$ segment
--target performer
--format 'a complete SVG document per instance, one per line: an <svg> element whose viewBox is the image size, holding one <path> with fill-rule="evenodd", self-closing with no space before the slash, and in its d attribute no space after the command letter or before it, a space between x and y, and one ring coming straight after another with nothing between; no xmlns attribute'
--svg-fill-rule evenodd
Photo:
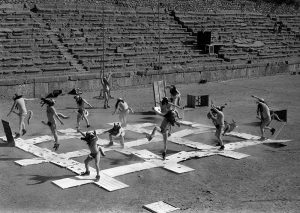
<svg viewBox="0 0 300 213"><path fill-rule="evenodd" d="M216 131L215 136L217 137L219 144L218 142L217 146L220 146L219 150L224 150L225 147L222 138L222 133L224 129L224 115L222 111L224 107L216 107L216 106L212 104L211 106L211 110L210 111L207 115L208 118L211 119L216 128Z"/></svg>
<svg viewBox="0 0 300 213"><path fill-rule="evenodd" d="M56 102L52 99L49 99L41 98L41 102L42 106L45 104L47 105L46 112L48 120L47 122L43 121L42 122L43 124L48 125L54 137L54 147L53 147L55 151L59 148L58 138L57 131L56 122L55 118L60 121L60 122L63 126L64 124L61 119L61 118L66 119L70 117L64 115L60 113L57 113L54 107L55 103Z"/></svg>
<svg viewBox="0 0 300 213"><path fill-rule="evenodd" d="M224 136L226 133L229 133L234 130L237 126L235 121L233 120L232 119L232 123L230 123L224 120L224 130L222 135Z"/></svg>
<svg viewBox="0 0 300 213"><path fill-rule="evenodd" d="M104 71L102 72L101 83L103 88L104 102L104 109L110 108L109 104L108 106L108 102L110 95L110 86L109 82L111 77L111 73L107 76L108 77L104 76Z"/></svg>
<svg viewBox="0 0 300 213"><path fill-rule="evenodd" d="M251 96L257 99L257 115L261 120L260 129L261 133L261 137L260 140L264 140L268 139L264 136L265 130L265 129L269 129L272 135L274 135L275 131L276 131L275 128L273 128L269 127L270 124L273 116L274 117L280 121L281 121L278 116L274 113L274 114L275 115L271 116L270 109L265 100L256 96L253 95Z"/></svg>
<svg viewBox="0 0 300 213"><path fill-rule="evenodd" d="M113 113L113 115L117 112L119 115L119 119L121 123L122 126L125 127L127 126L127 115L130 113L134 113L134 111L128 106L127 102L125 102L122 98L118 98L116 103L115 105L115 109Z"/></svg>
<svg viewBox="0 0 300 213"><path fill-rule="evenodd" d="M34 99L23 98L22 95L15 94L13 97L14 102L11 108L11 109L7 115L8 117L12 112L18 115L19 119L19 131L16 133L15 138L18 138L22 135L20 134L24 135L26 134L25 123L24 121L27 115L26 101L32 101L36 99L32 98ZM27 120L27 124L29 125L30 120L33 114L32 115L32 111L28 111L29 115L28 119ZM14 111L15 109L19 111L18 112Z"/></svg>
<svg viewBox="0 0 300 213"><path fill-rule="evenodd" d="M160 101L162 102L158 102L160 105L160 112L164 114L168 112L170 110L174 110L176 113L179 119L182 119L179 116L177 110L176 112L176 108L180 109L184 109L179 106L169 101L171 100L166 97L162 97L164 98ZM157 112L158 110L154 107L153 109Z"/></svg>
<svg viewBox="0 0 300 213"><path fill-rule="evenodd" d="M121 126L119 123L114 123L114 124L113 128L110 129L103 132L102 134L109 133L109 137L110 143L106 146L112 146L113 144L113 137L116 138L120 137L120 143L122 148L124 148L124 141L125 131Z"/></svg>
<svg viewBox="0 0 300 213"><path fill-rule="evenodd" d="M175 85L169 85L171 86L167 86L165 87L170 89L169 91L171 95L170 101L174 104L180 106L181 95L180 93L177 89Z"/></svg>
<svg viewBox="0 0 300 213"><path fill-rule="evenodd" d="M90 175L89 164L90 161L95 160L95 165L97 174L96 177L96 181L99 181L100 179L100 154L103 156L105 156L105 154L101 148L97 143L98 139L96 132L97 131L91 132L86 132L86 134L85 134L79 130L78 130L82 135L83 137L80 139L86 141L89 148L91 152L84 161L86 170L86 171L80 174L84 176L86 175Z"/></svg>
<svg viewBox="0 0 300 213"><path fill-rule="evenodd" d="M178 110L177 112L176 108L182 109L181 107L174 104L170 102L168 98L166 97L165 96L159 104L160 104L160 111L155 107L153 108L156 113L160 115L160 113L165 114L171 110L173 110L176 116L176 119L179 120L183 118L179 117ZM171 126L168 132L168 137L172 136L171 135Z"/></svg>
<svg viewBox="0 0 300 213"><path fill-rule="evenodd" d="M180 126L176 119L178 117L177 112L171 109L166 113L157 112L159 115L164 117L164 118L160 126L161 127L155 126L151 134L147 134L146 137L149 140L147 141L151 141L157 131L158 131L163 135L164 149L163 153L162 154L163 159L165 160L167 151L167 140L170 135L169 133L171 130L171 126L173 126L176 124L179 128Z"/></svg>
<svg viewBox="0 0 300 213"><path fill-rule="evenodd" d="M89 113L88 112L85 108L85 104L86 104L90 107L92 107L93 106L89 103L79 95L75 95L77 96L74 96L74 98L77 104L78 109L77 120L77 131L79 131L80 127L80 121L84 119L86 123L88 129L90 126L90 125L87 117Z"/></svg>

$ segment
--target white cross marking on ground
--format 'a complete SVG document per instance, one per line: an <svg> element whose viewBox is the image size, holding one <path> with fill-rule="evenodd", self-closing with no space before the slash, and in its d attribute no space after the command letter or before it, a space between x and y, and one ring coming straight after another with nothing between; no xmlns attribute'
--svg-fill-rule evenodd
<svg viewBox="0 0 300 213"><path fill-rule="evenodd" d="M197 150L188 152L182 151L172 155L167 156L165 161L161 157L147 150L138 150L131 147L134 147L149 144L148 140L144 138L125 143L125 148L123 149L118 146L113 146L103 149L106 151L116 151L125 154L133 154L143 159L145 162L138 163L116 167L100 171L101 178L99 182L94 181L96 174L95 169L91 168L91 176L79 176L53 181L53 183L64 189L89 183L93 183L110 191L127 187L129 186L113 178L115 177L151 168L161 167L176 173L188 172L194 170L178 163L195 157L200 158L215 155L220 155L236 159L241 159L249 156L249 155L232 151L244 147L266 143L281 143L291 141L289 140L273 140L259 141L258 136L242 133L233 132L228 135L244 139L243 141L226 144L225 151L220 151L215 147L202 143L189 140L183 137L193 134L198 134L215 131L213 127L186 121L180 123L192 128L184 129L173 133L168 139L168 141L193 148ZM62 167L66 168L78 174L85 171L84 163L80 163L69 158L89 155L89 149L84 149L66 153L58 154L47 149L38 147L35 144L48 141L53 138L45 134L45 136L38 137L26 140L16 140L16 147L33 154L38 158L20 160L15 162L20 165L24 166L46 162L50 162ZM127 130L143 134L150 131L144 127L150 127L156 125L152 123L128 125L125 130ZM65 129L58 132L65 134L58 137L60 140L74 138L80 138L81 134L72 129ZM162 136L158 133L150 143L162 141ZM101 145L107 144L109 140L99 139L98 142ZM96 134L101 134L105 129L98 129Z"/></svg>

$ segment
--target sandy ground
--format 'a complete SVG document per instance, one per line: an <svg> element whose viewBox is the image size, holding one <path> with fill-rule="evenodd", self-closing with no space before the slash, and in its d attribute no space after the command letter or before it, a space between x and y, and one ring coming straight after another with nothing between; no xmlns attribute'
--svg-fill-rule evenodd
<svg viewBox="0 0 300 213"><path fill-rule="evenodd" d="M300 147L299 143L300 111L300 76L279 75L277 76L201 84L177 85L182 94L182 104L186 103L186 94L209 94L216 104L228 103L225 112L226 120L234 119L238 125L238 131L259 135L258 121L255 117L256 113L255 100L249 96L254 94L265 98L271 106L288 109L288 123L278 137L278 139L292 139L282 147L269 146L264 144L240 149L237 151L251 156L240 160L217 156L189 160L181 163L196 170L191 172L177 175L161 168L152 169L117 177L117 179L131 186L118 191L110 192L91 184L63 190L50 182L54 180L74 176L74 173L50 163L21 167L15 164L15 160L34 157L32 155L16 148L7 147L0 142L0 212L7 212L149 212L141 206L162 200L182 209L174 212L299 212L300 206ZM152 86L142 88L129 88L125 90L111 92L114 97L124 97L137 113L129 117L129 123L155 122L159 124L161 119L150 112L153 102ZM98 93L87 93L83 96L95 107L90 110L89 119L93 128L108 128L107 122L117 121L117 116L111 115L116 100L110 100L110 109L103 109L103 101L94 98ZM45 109L41 108L38 101L28 102L28 109L34 110L34 116L25 138L30 138L51 133L49 129L41 124L41 120L45 119ZM72 96L63 96L58 98L56 110L72 117L60 128L75 128L75 103ZM114 152L108 152L106 157L101 159L101 168L104 169L138 162L143 160L133 156L127 156ZM185 120L208 124L212 124L206 117L208 107L197 107L195 110L185 110ZM0 118L11 122L12 129L16 131L17 123L15 115L6 116L13 102L5 101L0 103ZM57 152L61 153L88 147L80 140L65 140ZM193 136L191 139L212 145L216 142L213 134L207 134L203 136ZM162 143L147 144L141 147L160 155L163 147ZM169 154L191 149L169 143ZM125 142L142 136L133 133L127 133ZM52 141L38 145L51 149L53 145ZM226 143L238 140L228 136L223 138ZM86 157L81 157L74 159L82 162ZM1 126L0 136L5 135ZM185 127L181 127L174 130L177 131Z"/></svg>

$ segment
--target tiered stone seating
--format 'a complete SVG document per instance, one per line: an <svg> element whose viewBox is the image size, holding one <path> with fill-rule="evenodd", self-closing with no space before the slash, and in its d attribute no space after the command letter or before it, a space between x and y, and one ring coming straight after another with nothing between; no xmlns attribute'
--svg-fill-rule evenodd
<svg viewBox="0 0 300 213"><path fill-rule="evenodd" d="M190 12L188 13L176 12L176 15L183 24L194 32L203 31L212 31L212 43L218 44L223 46L219 52L219 56L230 62L245 63L264 61L281 60L285 61L287 57L299 57L299 51L296 47L291 45L293 43L297 41L295 34L284 28L281 33L274 34L273 29L274 24L271 19L260 14L240 13L200 13Z"/></svg>
<svg viewBox="0 0 300 213"><path fill-rule="evenodd" d="M75 8L69 5L66 7L62 6L58 9L52 8L45 5L37 5L37 11L38 15L44 22L49 23L49 29L59 29L62 42L87 70L96 72L102 69L104 65L106 70L117 71L122 71L126 70L131 71L140 70L138 71L158 69L159 64L164 69L169 69L173 66L198 66L201 64L222 63L223 60L218 58L214 55L202 57L199 50L195 49L193 45L183 44L190 40L196 40L193 36L173 20L174 19L162 10L159 15L160 19L158 19L158 11L150 9L145 9L136 11L129 9L119 7L114 10L110 8L95 7L91 7L82 8L78 6ZM105 38L103 48L103 33ZM105 33L103 30L103 22L104 23Z"/></svg>
<svg viewBox="0 0 300 213"><path fill-rule="evenodd" d="M299 34L300 34L300 14L280 14L282 15L277 15L278 20L282 21L284 24L285 25L289 28L291 28L291 30Z"/></svg>
<svg viewBox="0 0 300 213"><path fill-rule="evenodd" d="M94 4L92 0L57 1L50 3L45 0L29 0L30 4L39 3L33 8L23 4L17 7L10 7L0 6L0 73L9 76L15 74L20 75L30 73L46 75L73 73L77 70L83 71L98 72L103 69L119 72L129 71L170 70L179 67L184 69L215 66L220 65L254 63L277 61L286 61L294 57L299 58L300 50L299 37L297 38L300 20L299 16L289 15L276 16L287 25L280 33L273 33L274 20L267 16L257 13L241 13L241 2L247 1L209 1L205 0L193 1L166 0L159 5L160 11L156 0L143 1L137 0L121 1L106 0L105 5L98 3ZM222 46L218 54L205 54L196 47L196 37L191 31L195 33L201 30L212 32L212 42ZM245 7L252 11L256 9L254 4L249 4ZM170 10L174 10L179 21L170 15ZM22 0L15 0L14 2L26 3Z"/></svg>
<svg viewBox="0 0 300 213"><path fill-rule="evenodd" d="M30 11L18 10L11 9L0 12L0 71L3 77L18 74L43 74L64 73L67 71L74 71L67 60L63 56L60 51L47 36L41 28L39 24L32 19Z"/></svg>

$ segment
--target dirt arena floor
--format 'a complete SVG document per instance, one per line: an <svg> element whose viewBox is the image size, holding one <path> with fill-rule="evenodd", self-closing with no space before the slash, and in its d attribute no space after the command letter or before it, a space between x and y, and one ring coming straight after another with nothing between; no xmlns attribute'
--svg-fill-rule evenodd
<svg viewBox="0 0 300 213"><path fill-rule="evenodd" d="M219 105L228 103L224 111L226 120L234 119L237 123L238 127L236 131L260 135L255 100L251 98L251 94L263 97L273 107L288 109L288 122L277 138L293 140L280 146L262 144L239 149L238 152L251 155L240 160L236 160L218 155L202 158L195 158L180 163L196 170L187 173L177 174L161 168L154 168L117 177L116 179L127 184L128 188L110 192L93 184L88 184L63 190L51 182L55 180L76 176L70 171L50 163L46 163L21 167L13 161L35 157L17 148L6 147L4 143L0 143L0 212L148 212L143 205L159 201L164 201L179 208L176 212L281 212L300 212L300 147L299 143L300 115L300 75L279 75L277 76L221 82L210 82L206 84L199 84L177 85L182 94L182 105L186 104L187 94L208 95ZM129 116L129 123L136 123L153 122L159 124L161 120L159 116L152 114L153 98L152 86L142 88L130 88L118 91L112 91L113 97L124 97L136 113ZM112 114L113 109L116 99L110 100L111 109L103 109L103 100L93 98L100 93L86 93L82 96L95 107L90 110L89 119L93 129L109 128L108 122L117 121L117 116ZM34 111L34 116L24 139L45 135L51 135L50 130L41 124L41 120L46 120L45 108L40 108L39 100L28 102L27 108ZM58 129L75 128L76 122L76 111L73 96L66 95L57 98L56 110L72 117ZM122 155L112 151L106 153L106 157L101 158L101 169L142 162L138 157ZM206 116L209 107L198 107L193 110L185 110L184 120L212 125ZM6 117L13 101L2 101L0 105L0 118L10 122L14 132L17 128L17 117L13 115ZM86 144L78 139L62 141L58 153L87 148ZM160 156L164 143L158 142L137 147L137 149L146 149ZM193 149L169 143L169 154L173 154L182 150L188 151ZM216 141L213 134L197 139L203 143L214 145ZM38 145L51 149L54 143L49 141ZM124 142L135 139L136 135L128 133ZM225 143L239 140L231 137L224 136ZM85 156L74 159L80 162L84 162ZM3 128L0 127L0 136L4 135ZM173 131L181 130L186 127L181 126ZM196 134L193 138L193 142L197 140Z"/></svg>

